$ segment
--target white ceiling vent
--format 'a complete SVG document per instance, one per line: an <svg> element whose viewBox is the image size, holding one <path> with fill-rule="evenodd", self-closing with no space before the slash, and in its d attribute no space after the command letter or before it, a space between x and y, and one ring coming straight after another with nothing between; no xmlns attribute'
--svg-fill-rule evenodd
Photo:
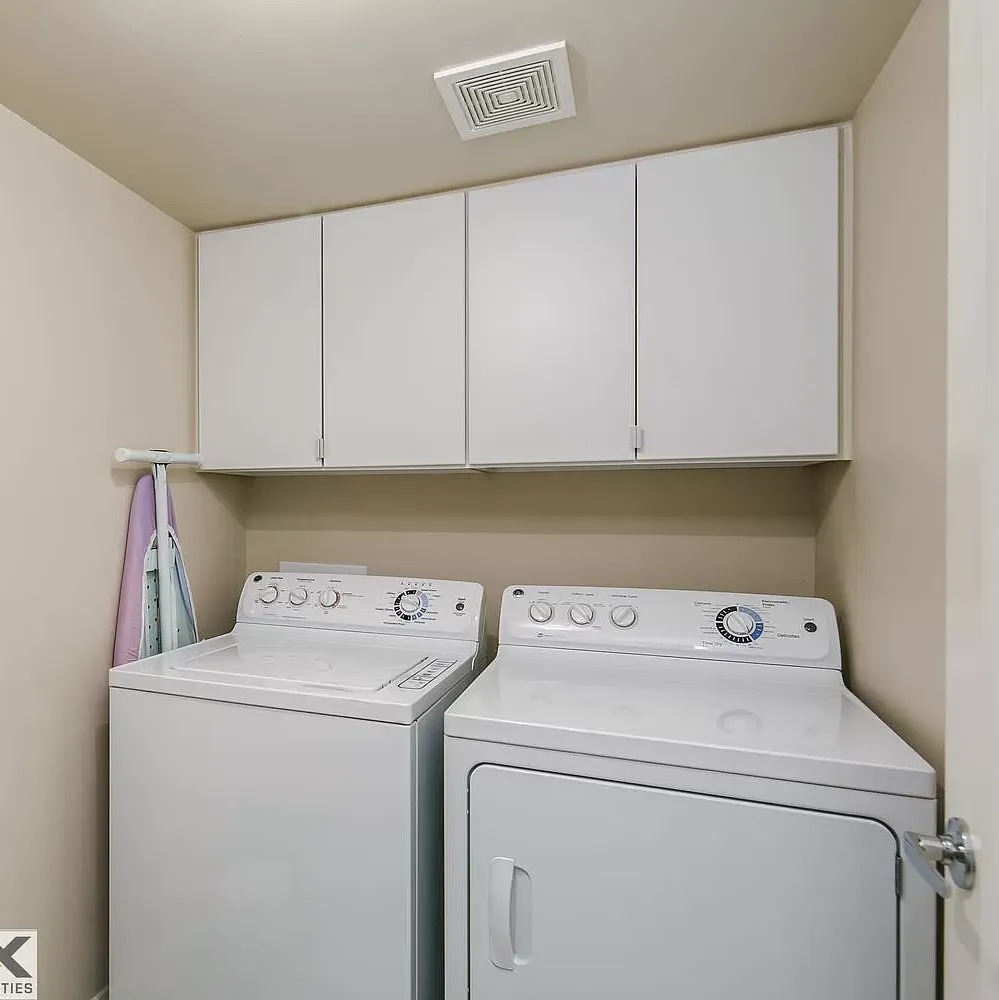
<svg viewBox="0 0 999 1000"><path fill-rule="evenodd" d="M466 140L575 116L575 106L566 43L562 41L435 72L435 80L461 138Z"/></svg>

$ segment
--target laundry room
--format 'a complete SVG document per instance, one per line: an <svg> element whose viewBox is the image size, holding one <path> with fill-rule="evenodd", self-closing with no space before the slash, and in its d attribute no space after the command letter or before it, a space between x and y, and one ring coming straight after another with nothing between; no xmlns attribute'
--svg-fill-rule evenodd
<svg viewBox="0 0 999 1000"><path fill-rule="evenodd" d="M447 1L129 3L10 0L0 8L0 407L4 426L0 689L0 995L72 1000L342 996L386 1000L589 998L999 1000L999 908L988 861L999 827L990 780L999 685L985 668L997 615L995 377L999 233L999 15L988 0L540 0L490 8Z"/></svg>

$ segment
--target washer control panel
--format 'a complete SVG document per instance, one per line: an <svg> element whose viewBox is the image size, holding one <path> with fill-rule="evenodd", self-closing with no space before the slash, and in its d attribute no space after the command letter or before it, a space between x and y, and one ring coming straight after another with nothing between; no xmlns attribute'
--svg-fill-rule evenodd
<svg viewBox="0 0 999 1000"><path fill-rule="evenodd" d="M244 585L240 601L238 621L372 632L397 633L428 637L460 638L478 641L483 627L484 594L481 584L396 577L311 575L260 572L251 574Z"/></svg>
<svg viewBox="0 0 999 1000"><path fill-rule="evenodd" d="M500 624L500 643L655 654L680 657L842 669L836 613L830 603L816 598L664 590L515 586L504 591Z"/></svg>

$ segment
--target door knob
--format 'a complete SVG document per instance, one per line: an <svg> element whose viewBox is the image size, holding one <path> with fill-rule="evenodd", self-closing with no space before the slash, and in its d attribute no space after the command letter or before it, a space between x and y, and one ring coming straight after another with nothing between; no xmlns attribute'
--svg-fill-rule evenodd
<svg viewBox="0 0 999 1000"><path fill-rule="evenodd" d="M967 823L959 817L952 817L947 821L946 832L941 835L932 835L909 832L904 832L903 843L906 856L926 882L943 898L950 898L953 888L945 875L938 869L938 865L949 872L954 885L961 889L970 891L974 887L976 870L975 842L970 833Z"/></svg>

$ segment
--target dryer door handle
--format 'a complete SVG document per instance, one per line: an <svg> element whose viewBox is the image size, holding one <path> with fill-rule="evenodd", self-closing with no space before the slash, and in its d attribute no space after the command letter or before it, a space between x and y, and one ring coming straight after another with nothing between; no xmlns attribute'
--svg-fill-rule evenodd
<svg viewBox="0 0 999 1000"><path fill-rule="evenodd" d="M489 864L488 930L490 959L497 968L510 971L527 964L532 958L533 917L532 882L529 873L510 858L494 857Z"/></svg>
<svg viewBox="0 0 999 1000"><path fill-rule="evenodd" d="M513 937L513 895L515 867L513 859L497 857L492 859L490 866L488 910L488 926L490 958L494 966L511 972L516 966Z"/></svg>

